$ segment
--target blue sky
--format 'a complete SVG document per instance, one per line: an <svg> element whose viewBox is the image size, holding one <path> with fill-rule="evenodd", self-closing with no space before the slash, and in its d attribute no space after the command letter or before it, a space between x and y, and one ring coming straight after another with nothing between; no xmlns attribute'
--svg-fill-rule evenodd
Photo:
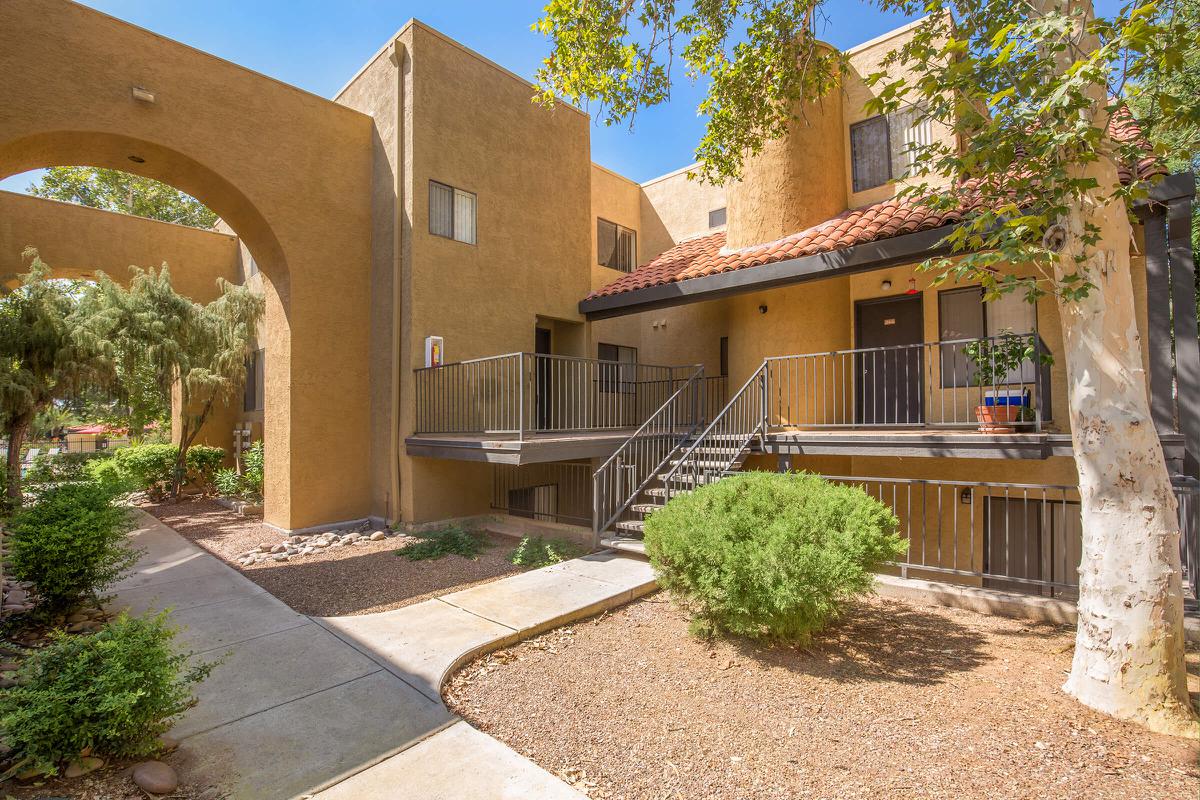
<svg viewBox="0 0 1200 800"><path fill-rule="evenodd" d="M86 5L325 97L330 97L410 18L417 18L518 74L530 79L548 50L548 42L530 30L545 0L199 0L83 0ZM681 74L670 103L640 113L633 129L592 125L592 160L641 182L690 163L705 123L695 113L704 87L690 84ZM887 15L862 0L828 0L821 37L842 49L874 37L907 21L902 15ZM0 181L0 188L24 192L31 179L28 173Z"/></svg>

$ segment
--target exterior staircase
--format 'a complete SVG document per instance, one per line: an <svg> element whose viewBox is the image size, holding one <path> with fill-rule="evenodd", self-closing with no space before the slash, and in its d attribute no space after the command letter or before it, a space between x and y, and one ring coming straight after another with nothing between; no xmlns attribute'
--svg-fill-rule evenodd
<svg viewBox="0 0 1200 800"><path fill-rule="evenodd" d="M760 450L767 420L766 361L701 432L695 418L691 427L659 450L662 456L651 469L639 469L626 463L647 433L639 429L594 475L596 506L594 529L597 545L644 554L643 534L646 519L674 496L686 493L739 471L748 455ZM637 479L627 480L623 486L611 476L620 474L622 469L637 475ZM619 488L629 489L612 499L604 492ZM673 404L669 399L655 416Z"/></svg>

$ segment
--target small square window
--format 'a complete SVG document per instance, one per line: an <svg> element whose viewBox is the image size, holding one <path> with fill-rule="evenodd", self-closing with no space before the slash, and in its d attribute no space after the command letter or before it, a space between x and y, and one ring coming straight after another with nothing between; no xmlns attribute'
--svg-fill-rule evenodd
<svg viewBox="0 0 1200 800"><path fill-rule="evenodd" d="M431 180L429 202L429 230L431 234L470 244L476 244L476 208L477 202L475 194L440 183Z"/></svg>
<svg viewBox="0 0 1200 800"><path fill-rule="evenodd" d="M600 218L597 218L597 258L600 265L626 272L632 271L637 266L636 243L636 232L632 230Z"/></svg>
<svg viewBox="0 0 1200 800"><path fill-rule="evenodd" d="M708 212L708 225L710 229L720 227L726 225L727 219L727 207L722 207Z"/></svg>

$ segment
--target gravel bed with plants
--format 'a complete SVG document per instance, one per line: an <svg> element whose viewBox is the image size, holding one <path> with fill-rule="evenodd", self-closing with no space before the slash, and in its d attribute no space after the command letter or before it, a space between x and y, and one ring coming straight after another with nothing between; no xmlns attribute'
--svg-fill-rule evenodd
<svg viewBox="0 0 1200 800"><path fill-rule="evenodd" d="M474 661L450 680L444 696L453 711L596 799L721 798L725 800L760 798L1056 798L1152 800L1196 798L1200 781L1197 744L1149 732L1090 711L1059 690L1072 661L1073 629L875 598L856 603L839 623L815 636L808 648L772 646L738 638L703 640L688 632L688 617L660 593L605 616L557 630ZM1200 652L1189 653L1191 671L1200 673ZM1193 693L1200 689L1200 678L1192 675Z"/></svg>
<svg viewBox="0 0 1200 800"><path fill-rule="evenodd" d="M300 613L316 616L338 616L372 613L399 608L436 596L505 577L553 559L581 554L556 542L545 543L547 552L529 554L529 543L498 534L469 532L453 527L427 535L412 535L367 526L303 538L287 538L255 518L243 517L206 498L144 506L147 511L184 536L219 557Z"/></svg>

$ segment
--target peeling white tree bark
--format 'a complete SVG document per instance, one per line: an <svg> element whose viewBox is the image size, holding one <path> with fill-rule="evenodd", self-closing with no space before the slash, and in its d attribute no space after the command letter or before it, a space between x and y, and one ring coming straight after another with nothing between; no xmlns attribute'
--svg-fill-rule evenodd
<svg viewBox="0 0 1200 800"><path fill-rule="evenodd" d="M1066 221L1067 243L1056 267L1059 280L1078 269L1074 257L1083 253L1093 288L1084 300L1059 300L1069 392L1070 417L1081 499L1083 539L1078 608L1079 616L1073 666L1064 690L1086 705L1116 717L1138 722L1160 732L1196 737L1200 730L1188 700L1185 672L1182 591L1176 505L1160 442L1152 422L1130 271L1131 229L1123 202L1077 208ZM1107 189L1117 180L1116 166L1109 162L1092 165L1086 170ZM1100 241L1084 249L1082 242L1086 221L1100 229Z"/></svg>
<svg viewBox="0 0 1200 800"><path fill-rule="evenodd" d="M1200 738L1200 728L1188 697L1185 672L1182 591L1177 508L1160 442L1152 419L1130 271L1132 230L1125 202L1112 200L1120 182L1115 160L1103 157L1077 167L1073 176L1093 178L1097 188L1071 208L1066 220L1067 236L1055 267L1057 282L1082 270L1093 287L1083 300L1059 299L1073 444L1079 480L1083 534L1075 652L1064 690L1090 708L1170 734ZM1051 54L1060 75L1066 75L1078 53L1094 52L1100 43L1086 25L1095 13L1089 0L1033 0L1041 11L1064 10L1075 22L1076 53L1067 47ZM1089 86L1093 128L1108 129L1106 86ZM1098 241L1085 243L1089 224L1097 231Z"/></svg>

